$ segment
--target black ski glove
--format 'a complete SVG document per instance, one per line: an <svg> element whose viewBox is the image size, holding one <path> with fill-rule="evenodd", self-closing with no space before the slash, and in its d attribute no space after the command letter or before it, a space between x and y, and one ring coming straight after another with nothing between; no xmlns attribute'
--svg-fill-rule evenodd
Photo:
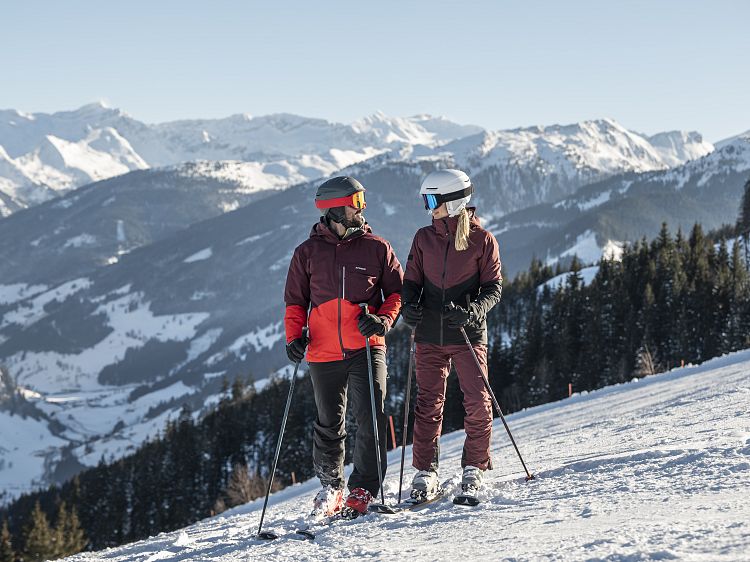
<svg viewBox="0 0 750 562"><path fill-rule="evenodd" d="M358 329L363 336L368 338L375 335L380 336L384 336L388 330L387 326L383 317L373 314L363 312L358 319Z"/></svg>
<svg viewBox="0 0 750 562"><path fill-rule="evenodd" d="M446 321L449 328L456 329L466 326L476 320L476 317L473 311L473 307L466 309L453 303L451 303L445 307L443 316Z"/></svg>
<svg viewBox="0 0 750 562"><path fill-rule="evenodd" d="M289 360L294 363L299 363L303 360L308 342L307 336L303 333L302 337L293 340L287 344L286 349Z"/></svg>
<svg viewBox="0 0 750 562"><path fill-rule="evenodd" d="M423 310L421 305L417 303L407 303L402 306L401 313L403 319L406 324L412 328L414 328L423 320Z"/></svg>

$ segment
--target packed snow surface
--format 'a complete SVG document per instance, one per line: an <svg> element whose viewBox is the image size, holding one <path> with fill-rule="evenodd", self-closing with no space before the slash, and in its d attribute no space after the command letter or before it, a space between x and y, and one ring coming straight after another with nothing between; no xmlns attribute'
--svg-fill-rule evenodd
<svg viewBox="0 0 750 562"><path fill-rule="evenodd" d="M167 559L186 561L302 561L365 559L372 560L663 560L667 559L724 561L750 560L750 419L747 414L750 403L750 351L743 351L696 366L691 366L516 413L507 418L526 462L537 479L528 483L500 422L495 423L493 437L494 470L486 474L482 502L477 508L456 507L447 498L420 511L391 515L372 515L349 522L340 522L320 531L314 543L293 540L293 529L300 524L318 485L312 480L275 493L270 500L265 527L282 535L277 541L265 542L255 538L263 498L184 529L105 551L78 555L75 560L124 562ZM441 438L441 478L452 496L458 488L463 432L459 431ZM390 452L385 499L394 503L398 485L399 451ZM410 467L405 474L408 483L414 472ZM412 456L407 449L407 467Z"/></svg>

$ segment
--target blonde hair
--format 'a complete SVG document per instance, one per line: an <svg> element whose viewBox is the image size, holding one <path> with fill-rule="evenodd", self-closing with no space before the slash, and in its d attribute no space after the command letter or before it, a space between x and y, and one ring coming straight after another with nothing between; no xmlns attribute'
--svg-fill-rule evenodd
<svg viewBox="0 0 750 562"><path fill-rule="evenodd" d="M470 224L468 210L464 207L459 213L454 245L457 251L463 251L468 249L469 244Z"/></svg>

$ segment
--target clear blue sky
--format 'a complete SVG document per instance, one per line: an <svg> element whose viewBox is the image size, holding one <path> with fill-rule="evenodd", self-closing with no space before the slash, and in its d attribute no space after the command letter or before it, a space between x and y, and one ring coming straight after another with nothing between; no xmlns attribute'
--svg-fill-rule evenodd
<svg viewBox="0 0 750 562"><path fill-rule="evenodd" d="M750 129L750 2L714 0L584 1L390 1L362 2L324 1L284 2L160 0L116 2L11 0L0 9L0 107L36 112L69 109L100 99L148 123L199 117L217 117L243 112L255 115L284 112L348 122L378 110L394 115L429 113L494 129L612 117L628 128L648 133L674 129L699 130L711 142Z"/></svg>

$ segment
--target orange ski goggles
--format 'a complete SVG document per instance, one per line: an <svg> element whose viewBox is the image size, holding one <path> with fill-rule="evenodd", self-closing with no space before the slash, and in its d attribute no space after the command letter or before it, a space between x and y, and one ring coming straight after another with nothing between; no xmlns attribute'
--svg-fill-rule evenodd
<svg viewBox="0 0 750 562"><path fill-rule="evenodd" d="M358 209L366 209L365 192L363 191L357 191L352 194L347 196L333 199L323 200L316 200L315 204L318 209L325 209L343 206L349 206Z"/></svg>

